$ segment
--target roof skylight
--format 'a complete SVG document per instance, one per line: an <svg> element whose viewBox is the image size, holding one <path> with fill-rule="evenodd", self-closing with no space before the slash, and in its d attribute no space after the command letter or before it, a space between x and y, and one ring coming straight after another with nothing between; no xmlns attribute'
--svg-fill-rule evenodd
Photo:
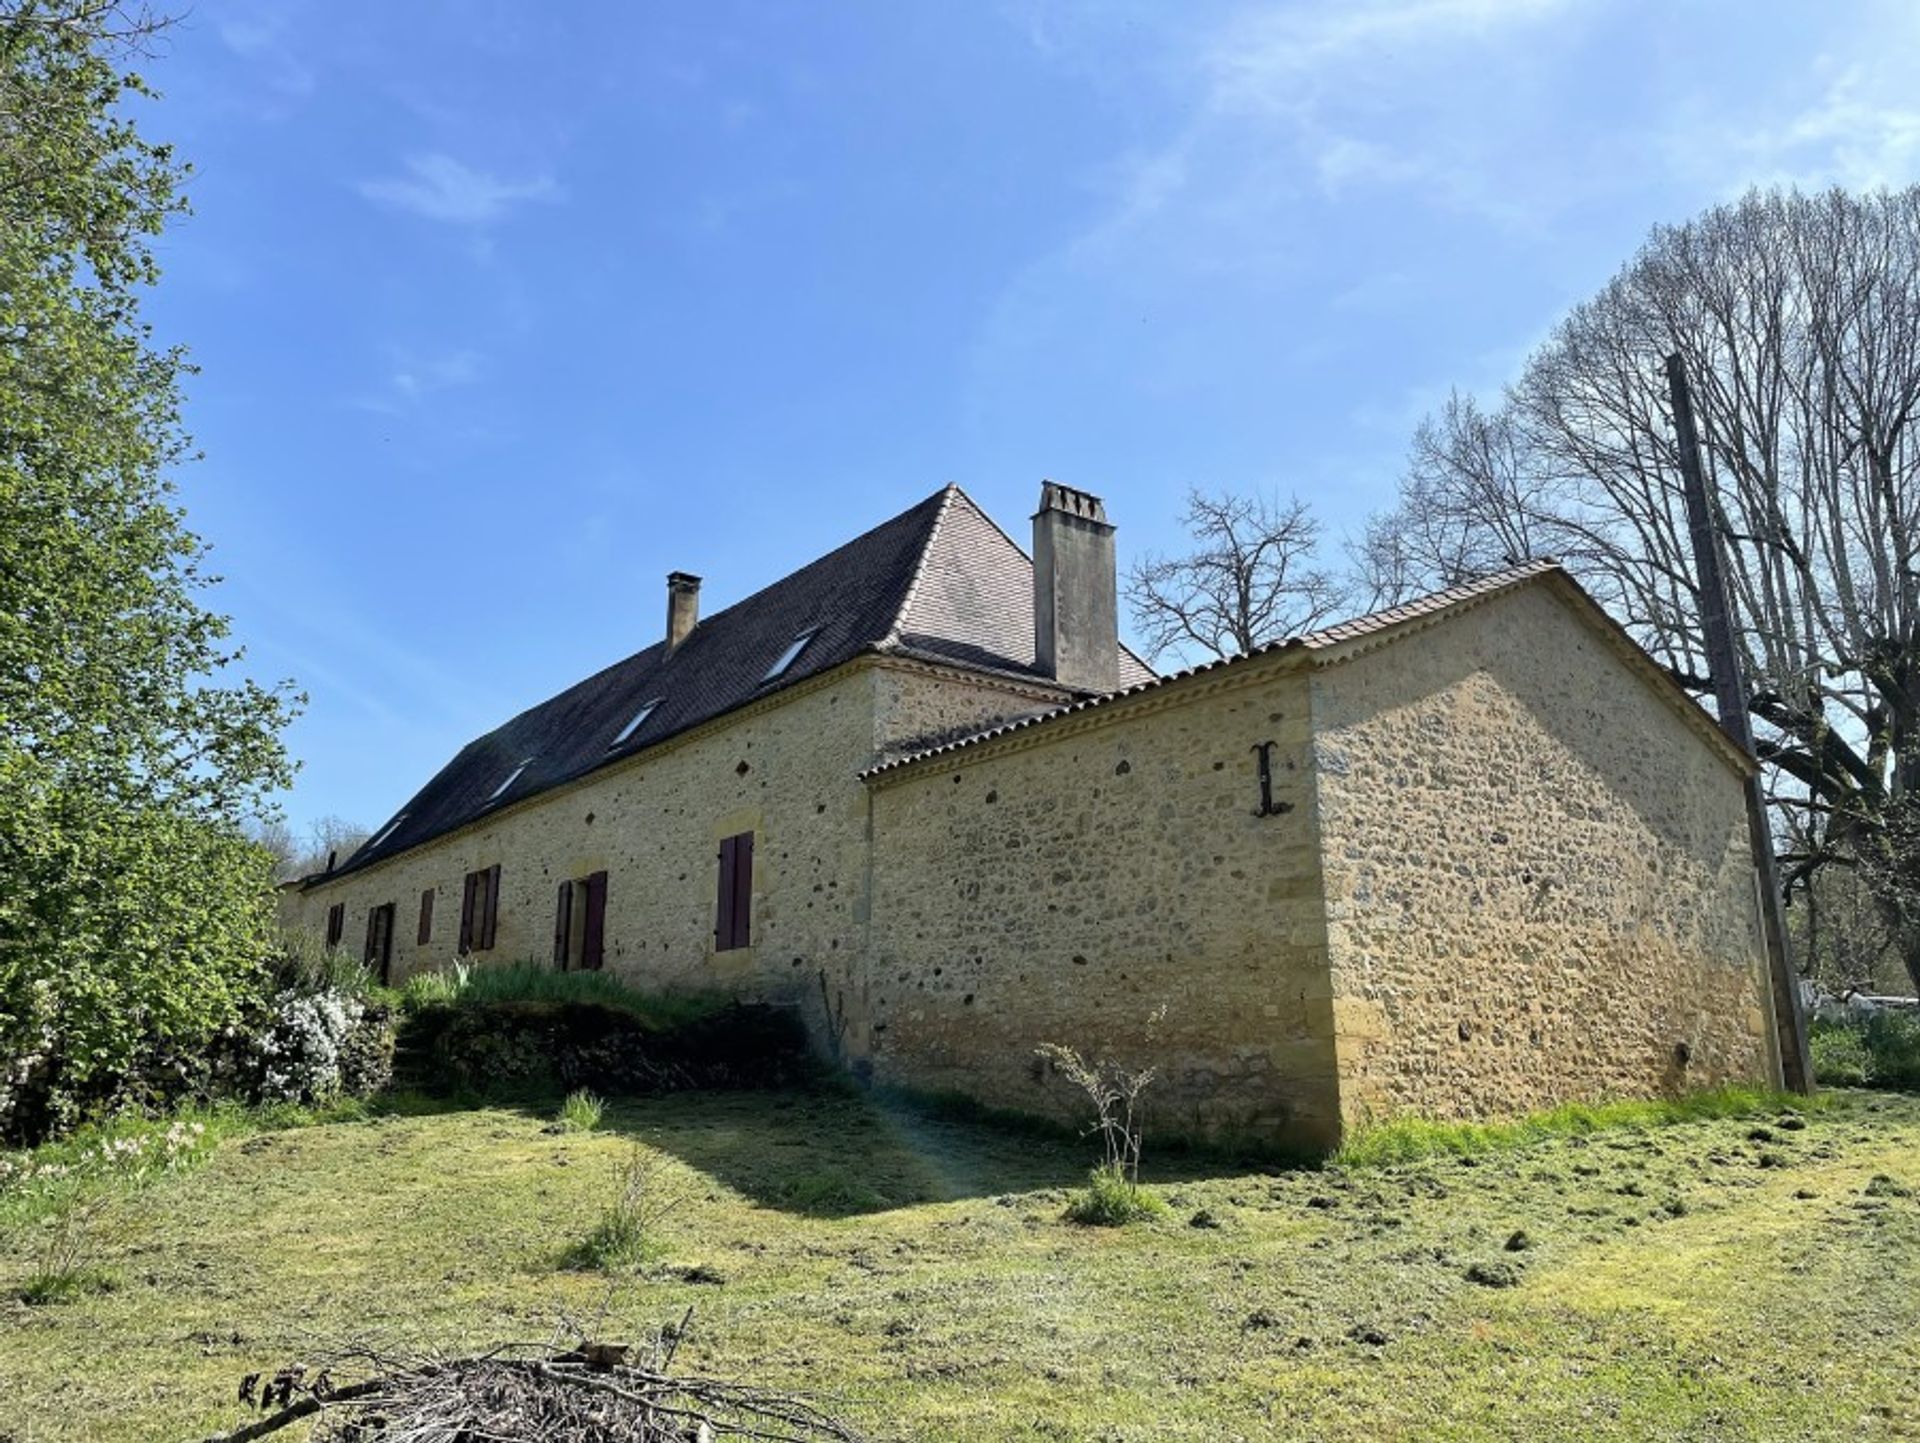
<svg viewBox="0 0 1920 1443"><path fill-rule="evenodd" d="M489 802L495 801L504 795L520 777L531 763L532 757L522 760L506 777L486 799Z"/></svg>
<svg viewBox="0 0 1920 1443"><path fill-rule="evenodd" d="M797 634L760 680L763 685L780 677L789 669L817 633L818 627L812 628Z"/></svg>
<svg viewBox="0 0 1920 1443"><path fill-rule="evenodd" d="M609 746L617 747L628 741L645 722L660 703L661 698L654 698L643 703Z"/></svg>
<svg viewBox="0 0 1920 1443"><path fill-rule="evenodd" d="M372 850L388 839L399 827L405 820L408 814L403 811L394 818L370 841L366 845L366 850Z"/></svg>

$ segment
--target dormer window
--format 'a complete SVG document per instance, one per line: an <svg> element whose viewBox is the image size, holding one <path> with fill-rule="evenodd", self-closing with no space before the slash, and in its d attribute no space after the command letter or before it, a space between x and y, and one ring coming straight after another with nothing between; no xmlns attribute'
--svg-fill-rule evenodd
<svg viewBox="0 0 1920 1443"><path fill-rule="evenodd" d="M509 790L525 771L531 762L532 757L521 761L506 777L486 799L489 803L498 800Z"/></svg>
<svg viewBox="0 0 1920 1443"><path fill-rule="evenodd" d="M400 826L406 820L407 812L402 812L389 822L371 841L366 844L365 850L370 851L378 847L388 839Z"/></svg>
<svg viewBox="0 0 1920 1443"><path fill-rule="evenodd" d="M654 698L643 703L609 746L619 747L631 739L660 703L660 698Z"/></svg>
<svg viewBox="0 0 1920 1443"><path fill-rule="evenodd" d="M818 628L812 628L797 634L760 680L762 685L777 679L789 670L817 633Z"/></svg>

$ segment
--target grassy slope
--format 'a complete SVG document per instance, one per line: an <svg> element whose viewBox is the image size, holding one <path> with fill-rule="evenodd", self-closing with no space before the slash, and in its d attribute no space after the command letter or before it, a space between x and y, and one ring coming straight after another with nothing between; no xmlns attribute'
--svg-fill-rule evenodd
<svg viewBox="0 0 1920 1443"><path fill-rule="evenodd" d="M683 1364L841 1395L854 1415L887 1436L949 1439L1496 1438L1863 1438L1902 1436L1920 1356L1920 1099L1854 1098L1765 1143L1748 1140L1752 1121L1708 1121L1361 1170L1277 1174L1175 1158L1155 1181L1175 1209L1164 1223L1118 1233L1060 1223L1063 1191L1085 1171L1085 1147L936 1122L849 1098L681 1096L611 1108L601 1133L548 1136L544 1117L493 1109L317 1127L226 1144L204 1169L141 1193L113 1261L125 1280L119 1292L53 1308L0 1303L0 1436L52 1440L192 1438L238 1418L228 1403L240 1373L294 1359L314 1340L370 1333L389 1343L463 1347L550 1334L560 1313L611 1312L601 1336L633 1337L697 1304ZM666 1151L689 1191L663 1268L618 1287L555 1266L604 1205L612 1167L634 1138ZM1518 1285L1492 1289L1466 1280L1472 1263L1517 1265ZM782 1203L796 1196L849 1210L840 1216L800 1215ZM723 1275L721 1285L683 1282L671 1269L701 1263ZM1889 1174L1918 1195L1866 1196L1872 1175ZM24 1259L0 1252L0 1274L17 1275ZM1202 1207L1223 1226L1189 1226ZM1504 1250L1517 1227L1534 1246Z"/></svg>

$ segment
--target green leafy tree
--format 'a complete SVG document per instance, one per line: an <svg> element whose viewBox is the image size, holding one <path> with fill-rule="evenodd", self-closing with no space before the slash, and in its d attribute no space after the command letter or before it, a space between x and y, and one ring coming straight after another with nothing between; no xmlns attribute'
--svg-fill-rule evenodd
<svg viewBox="0 0 1920 1443"><path fill-rule="evenodd" d="M139 134L127 111L153 95L131 66L154 25L143 13L85 0L0 0L0 1136L26 1136L62 1125L84 1108L141 1091L178 1089L196 1056L258 985L272 936L271 858L242 832L292 774L279 736L298 698L236 677L227 619L205 607L204 545L186 527L168 475L191 454L180 416L181 351L158 345L140 315L141 293L158 278L151 242L183 207L184 165Z"/></svg>

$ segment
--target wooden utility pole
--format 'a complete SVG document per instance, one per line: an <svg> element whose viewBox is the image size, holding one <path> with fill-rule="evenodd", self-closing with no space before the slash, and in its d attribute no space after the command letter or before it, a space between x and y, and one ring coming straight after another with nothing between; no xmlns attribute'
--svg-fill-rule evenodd
<svg viewBox="0 0 1920 1443"><path fill-rule="evenodd" d="M1732 631L1729 599L1722 570L1713 509L1709 503L1684 358L1677 351L1667 358L1666 367L1690 527L1704 639L1721 727L1750 758L1757 759L1744 681ZM1757 768L1746 780L1746 802L1751 849L1760 886L1779 1050L1786 1087L1801 1094L1812 1091L1813 1074L1798 978L1792 966L1764 789Z"/></svg>

